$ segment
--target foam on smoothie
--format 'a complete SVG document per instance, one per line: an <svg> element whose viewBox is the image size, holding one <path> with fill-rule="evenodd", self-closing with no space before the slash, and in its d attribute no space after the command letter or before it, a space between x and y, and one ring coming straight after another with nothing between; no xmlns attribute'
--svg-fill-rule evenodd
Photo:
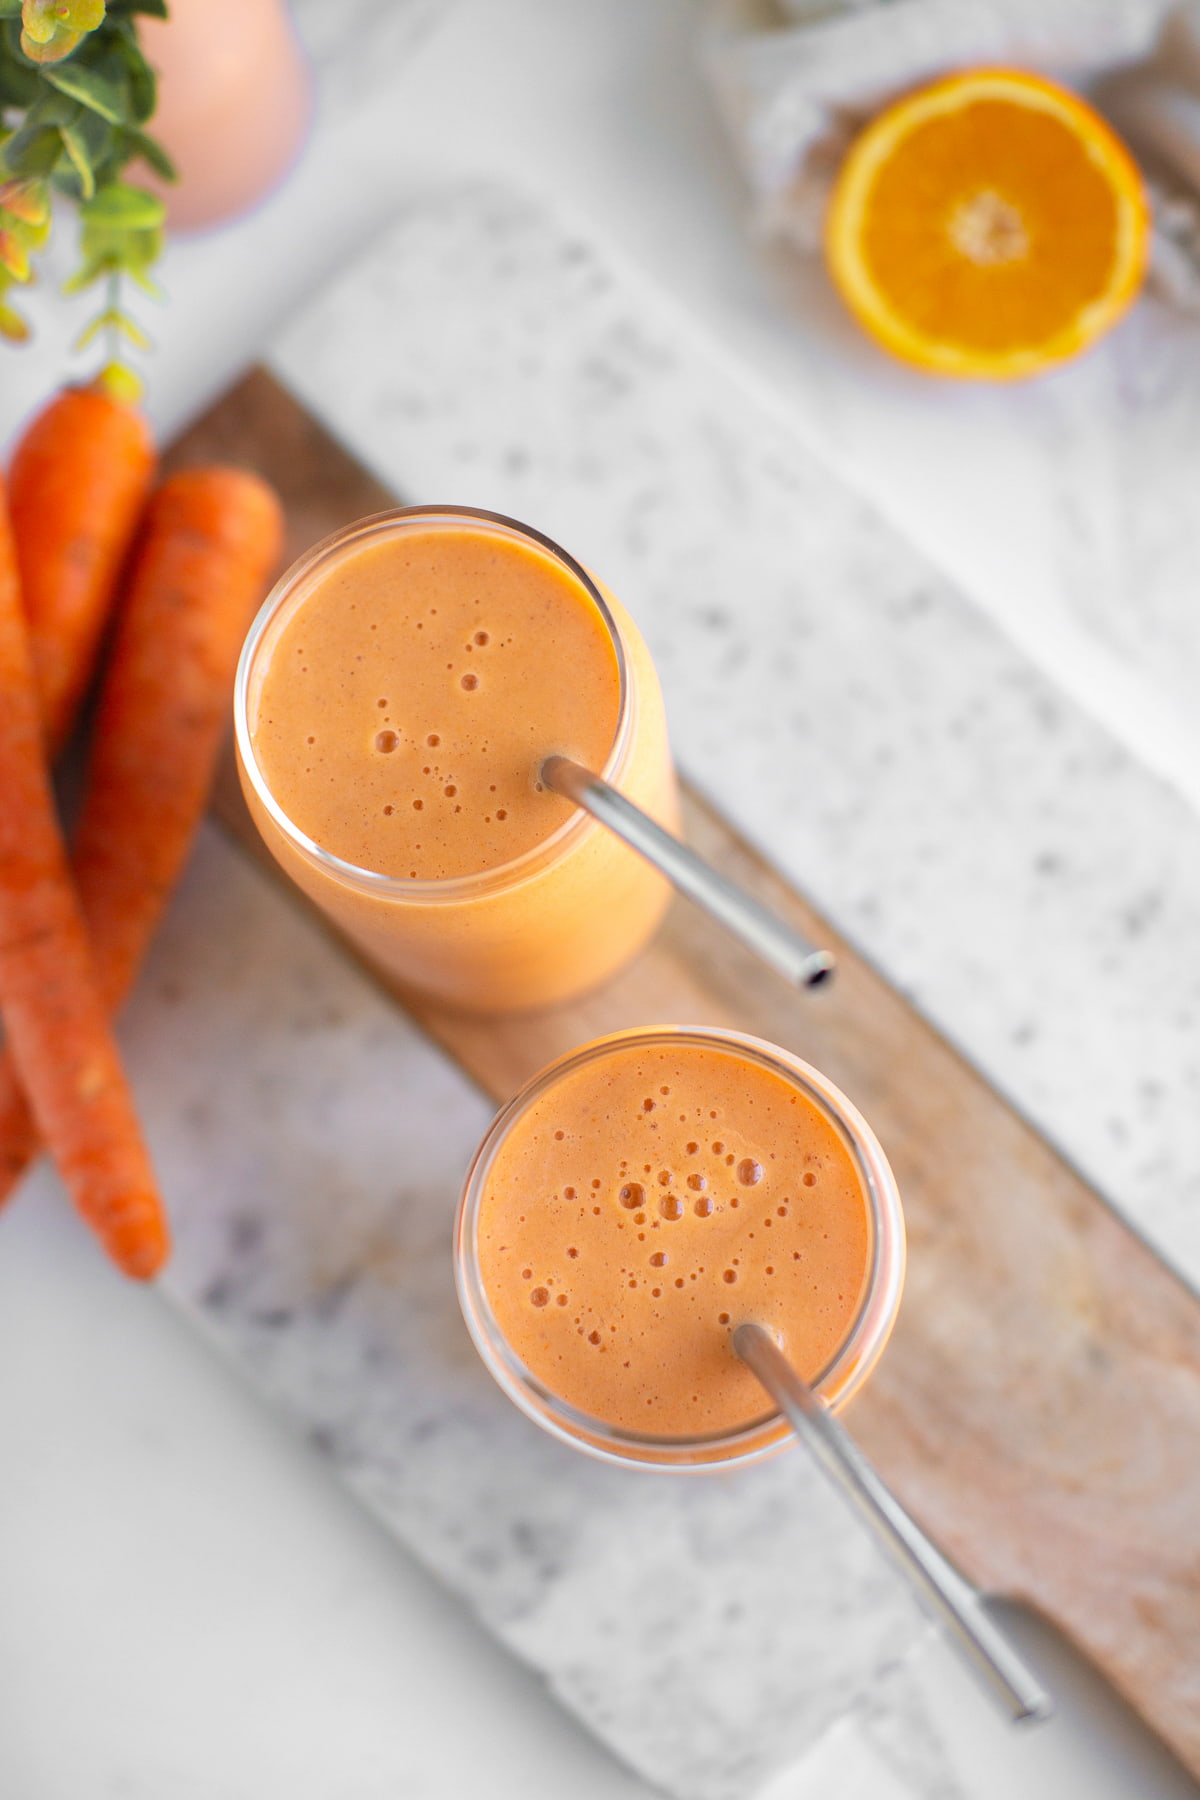
<svg viewBox="0 0 1200 1800"><path fill-rule="evenodd" d="M619 670L606 624L581 582L536 545L463 523L414 530L357 545L308 589L272 644L250 723L255 755L270 790L300 831L348 863L394 877L436 881L481 872L511 861L550 836L571 814L570 803L539 788L535 774L543 756L555 750L600 769L611 750L619 714Z"/></svg>
<svg viewBox="0 0 1200 1800"><path fill-rule="evenodd" d="M477 1221L482 1284L501 1332L534 1376L567 1403L615 1428L666 1437L705 1435L749 1425L771 1410L755 1379L731 1351L730 1330L743 1318L767 1323L806 1379L818 1377L851 1331L866 1286L871 1242L868 1203L857 1166L836 1127L815 1102L778 1072L736 1051L684 1042L618 1047L561 1076L512 1126L490 1170Z"/></svg>

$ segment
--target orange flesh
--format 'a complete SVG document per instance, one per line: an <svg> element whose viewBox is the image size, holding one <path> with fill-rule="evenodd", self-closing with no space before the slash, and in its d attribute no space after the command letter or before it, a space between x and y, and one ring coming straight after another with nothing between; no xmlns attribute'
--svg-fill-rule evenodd
<svg viewBox="0 0 1200 1800"><path fill-rule="evenodd" d="M469 525L420 529L353 547L307 593L274 642L250 722L255 754L271 792L299 830L349 864L401 879L440 880L479 873L511 861L549 837L572 813L568 803L535 787L536 769L549 751L565 752L594 769L604 767L618 726L619 668L606 624L580 581L539 549Z"/></svg>
<svg viewBox="0 0 1200 1800"><path fill-rule="evenodd" d="M837 1130L816 1104L781 1075L733 1051L685 1043L619 1047L567 1073L515 1122L492 1164L479 1215L478 1244L482 1284L502 1334L535 1378L567 1403L615 1428L665 1437L701 1436L749 1425L772 1410L757 1383L732 1352L730 1330L744 1318L767 1323L802 1373L812 1380L826 1368L854 1325L867 1280L872 1233L862 1179Z"/></svg>
<svg viewBox="0 0 1200 1800"><path fill-rule="evenodd" d="M1045 341L1066 329L1108 286L1118 231L1117 203L1110 184L1077 135L1051 114L999 100L980 100L920 124L895 145L873 183L862 226L863 254L872 279L897 313L929 339L996 353Z"/></svg>

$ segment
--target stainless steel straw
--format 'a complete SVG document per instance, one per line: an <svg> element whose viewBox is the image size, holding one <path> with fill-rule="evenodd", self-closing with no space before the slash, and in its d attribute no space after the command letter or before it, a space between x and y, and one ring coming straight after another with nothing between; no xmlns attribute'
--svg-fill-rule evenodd
<svg viewBox="0 0 1200 1800"><path fill-rule="evenodd" d="M757 955L796 986L813 987L827 980L836 965L830 952L816 948L759 903L721 875L596 774L563 755L547 756L539 772L544 785L580 806L657 868L677 889L720 922Z"/></svg>
<svg viewBox="0 0 1200 1800"><path fill-rule="evenodd" d="M1034 1721L1048 1717L1054 1708L1047 1692L985 1610L984 1597L918 1527L826 1405L793 1368L766 1329L757 1323L743 1322L733 1332L733 1348L759 1380L798 1437L874 1533L879 1542L910 1583L926 1610L943 1626L981 1682L1013 1721Z"/></svg>

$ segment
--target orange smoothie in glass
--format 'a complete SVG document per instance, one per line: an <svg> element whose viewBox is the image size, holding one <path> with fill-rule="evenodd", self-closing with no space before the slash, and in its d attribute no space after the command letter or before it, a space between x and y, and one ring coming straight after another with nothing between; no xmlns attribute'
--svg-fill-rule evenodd
<svg viewBox="0 0 1200 1800"><path fill-rule="evenodd" d="M662 876L585 814L540 784L541 760L557 750L595 769L669 828L676 821L676 799L659 684L646 647L627 613L564 552L530 529L493 515L449 507L402 509L360 522L317 546L278 584L247 639L238 680L235 721L243 789L263 837L284 869L358 944L401 979L469 1010L494 1011L549 1005L600 983L644 945L660 918L669 892Z"/></svg>
<svg viewBox="0 0 1200 1800"><path fill-rule="evenodd" d="M833 1407L843 1404L865 1379L887 1340L899 1304L904 1262L903 1220L893 1177L874 1135L848 1100L812 1068L774 1046L736 1033L661 1028L621 1034L583 1047L538 1076L500 1115L476 1157L460 1209L456 1256L460 1297L470 1330L492 1373L517 1404L551 1432L609 1460L694 1468L756 1458L791 1435L730 1343L736 1324L751 1319L768 1327L797 1369Z"/></svg>

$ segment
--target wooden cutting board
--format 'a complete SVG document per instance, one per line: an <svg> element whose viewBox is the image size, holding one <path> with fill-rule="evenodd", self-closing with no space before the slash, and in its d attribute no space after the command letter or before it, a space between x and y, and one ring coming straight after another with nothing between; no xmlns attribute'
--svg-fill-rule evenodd
<svg viewBox="0 0 1200 1800"><path fill-rule="evenodd" d="M1095 1662L1200 1776L1200 1302L961 1056L685 784L686 833L699 852L839 956L837 981L809 996L796 996L692 908L677 902L648 952L605 988L570 1006L485 1022L454 1015L372 973L489 1094L504 1099L553 1056L605 1032L640 1023L717 1023L752 1032L790 1048L829 1074L872 1120L899 1179L909 1228L909 1276L898 1327L877 1374L848 1414L853 1431L913 1512L982 1588L1032 1603ZM289 559L344 522L397 503L271 376L254 370L177 443L171 465L221 458L256 467L276 485L287 505ZM277 873L249 821L228 764L215 803L219 817L251 854Z"/></svg>

